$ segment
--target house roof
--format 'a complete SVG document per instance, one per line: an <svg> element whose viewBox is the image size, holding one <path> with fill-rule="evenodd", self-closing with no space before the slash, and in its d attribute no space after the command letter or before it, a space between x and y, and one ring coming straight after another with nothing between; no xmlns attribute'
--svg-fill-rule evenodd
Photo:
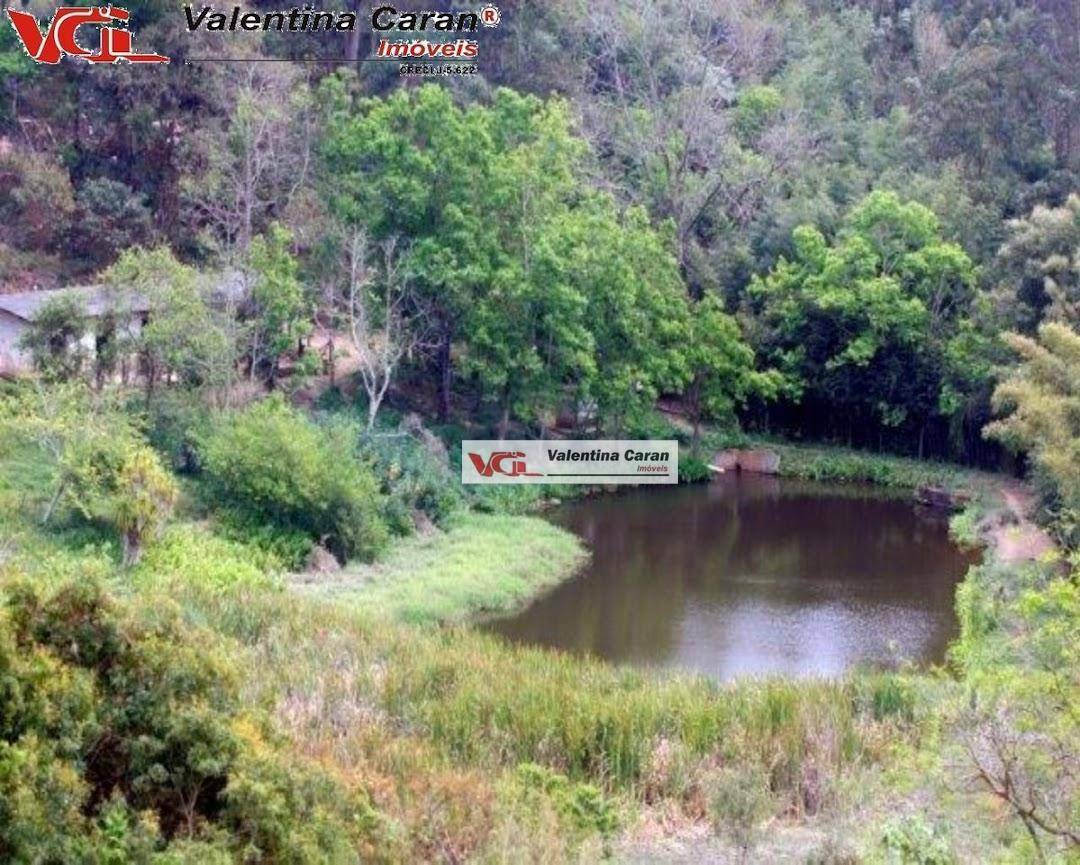
<svg viewBox="0 0 1080 865"><path fill-rule="evenodd" d="M78 296L82 299L88 314L92 316L101 315L107 307L107 299L101 286L75 286L69 288L50 290L27 291L0 295L0 310L24 320L31 320L43 305L52 299L69 293Z"/></svg>
<svg viewBox="0 0 1080 865"><path fill-rule="evenodd" d="M73 294L80 297L88 315L92 317L100 316L115 306L107 291L100 285L87 285L48 290L26 291L0 295L0 311L27 321L31 320L45 303L52 299L65 294ZM244 295L245 283L242 273L238 271L231 271L219 276L214 284L212 293L215 300L237 299ZM125 298L125 308L132 313L147 312L150 307L149 299L139 296Z"/></svg>

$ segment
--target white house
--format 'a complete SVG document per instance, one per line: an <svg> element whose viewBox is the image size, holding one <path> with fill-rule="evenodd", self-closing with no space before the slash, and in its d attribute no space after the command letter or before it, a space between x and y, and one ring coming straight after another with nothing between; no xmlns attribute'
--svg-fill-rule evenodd
<svg viewBox="0 0 1080 865"><path fill-rule="evenodd" d="M16 375L30 370L29 355L20 348L20 340L37 313L50 299L66 294L72 294L78 297L89 320L87 331L81 341L91 355L96 348L93 321L108 313L116 311L116 307L102 286L90 285L51 290L27 291L0 295L0 375ZM228 301L238 301L245 296L245 281L238 271L221 276L214 284L211 294L211 302L223 304ZM131 332L136 334L150 314L150 304L145 298L127 297L124 303L124 315L128 320L121 324Z"/></svg>

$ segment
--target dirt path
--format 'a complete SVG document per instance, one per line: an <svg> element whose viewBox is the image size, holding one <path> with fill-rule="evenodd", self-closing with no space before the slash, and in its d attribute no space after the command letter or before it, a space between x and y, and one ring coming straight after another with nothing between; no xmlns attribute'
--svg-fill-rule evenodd
<svg viewBox="0 0 1080 865"><path fill-rule="evenodd" d="M1029 490L1015 482L1006 482L1000 489L999 493L1004 505L1000 514L992 518L986 532L995 552L996 559L1004 563L1015 563L1037 559L1052 550L1054 545L1049 535L1031 521L1030 516L1034 507L1034 497Z"/></svg>

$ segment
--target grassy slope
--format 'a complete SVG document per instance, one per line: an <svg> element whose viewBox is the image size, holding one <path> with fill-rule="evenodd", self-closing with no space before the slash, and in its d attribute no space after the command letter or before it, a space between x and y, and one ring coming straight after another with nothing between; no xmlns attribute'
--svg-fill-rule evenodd
<svg viewBox="0 0 1080 865"><path fill-rule="evenodd" d="M462 621L479 613L509 610L571 576L588 557L578 538L538 517L469 514L458 517L447 530L409 538L397 543L380 562L368 565L351 565L337 575L301 576L293 584L306 592L352 603L377 616L415 624Z"/></svg>
<svg viewBox="0 0 1080 865"><path fill-rule="evenodd" d="M788 825L811 815L815 834L797 844L803 852L838 835L848 850L879 851L880 826L894 813L928 814L965 861L988 861L1000 842L982 797L956 797L939 773L942 713L958 695L956 682L918 674L852 675L839 682L746 681L720 687L698 679L649 675L539 650L511 647L466 628L436 630L400 625L394 619L458 618L468 611L518 602L541 587L553 561L572 569L582 552L565 533L534 519L471 515L443 535L407 540L378 565L348 571L345 576L373 593L356 604L318 597L299 597L248 577L229 583L235 549L191 541L195 527L176 526L134 580L115 567L115 549L80 545L78 535L43 535L19 519L15 553L42 580L97 573L123 593L135 591L151 605L176 602L195 620L234 640L250 706L268 708L295 748L371 794L386 822L384 835L371 841L380 858L521 861L542 853L545 861L576 860L583 850L597 852L595 825L610 808L620 813L625 830L642 811L698 821L708 810L709 780L720 766L761 767L769 778L772 818ZM874 463L906 462L814 449L797 455L802 476L831 477ZM534 761L606 792L582 818L580 804L595 800L576 786L572 807L517 767ZM6 494L22 492L14 478Z"/></svg>

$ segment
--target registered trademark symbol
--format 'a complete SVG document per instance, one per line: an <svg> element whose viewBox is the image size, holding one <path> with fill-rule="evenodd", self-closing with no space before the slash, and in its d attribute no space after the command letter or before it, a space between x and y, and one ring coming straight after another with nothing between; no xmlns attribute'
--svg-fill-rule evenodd
<svg viewBox="0 0 1080 865"><path fill-rule="evenodd" d="M480 20L485 26L494 27L498 25L501 19L501 14L498 7L493 5L485 5L480 12Z"/></svg>

